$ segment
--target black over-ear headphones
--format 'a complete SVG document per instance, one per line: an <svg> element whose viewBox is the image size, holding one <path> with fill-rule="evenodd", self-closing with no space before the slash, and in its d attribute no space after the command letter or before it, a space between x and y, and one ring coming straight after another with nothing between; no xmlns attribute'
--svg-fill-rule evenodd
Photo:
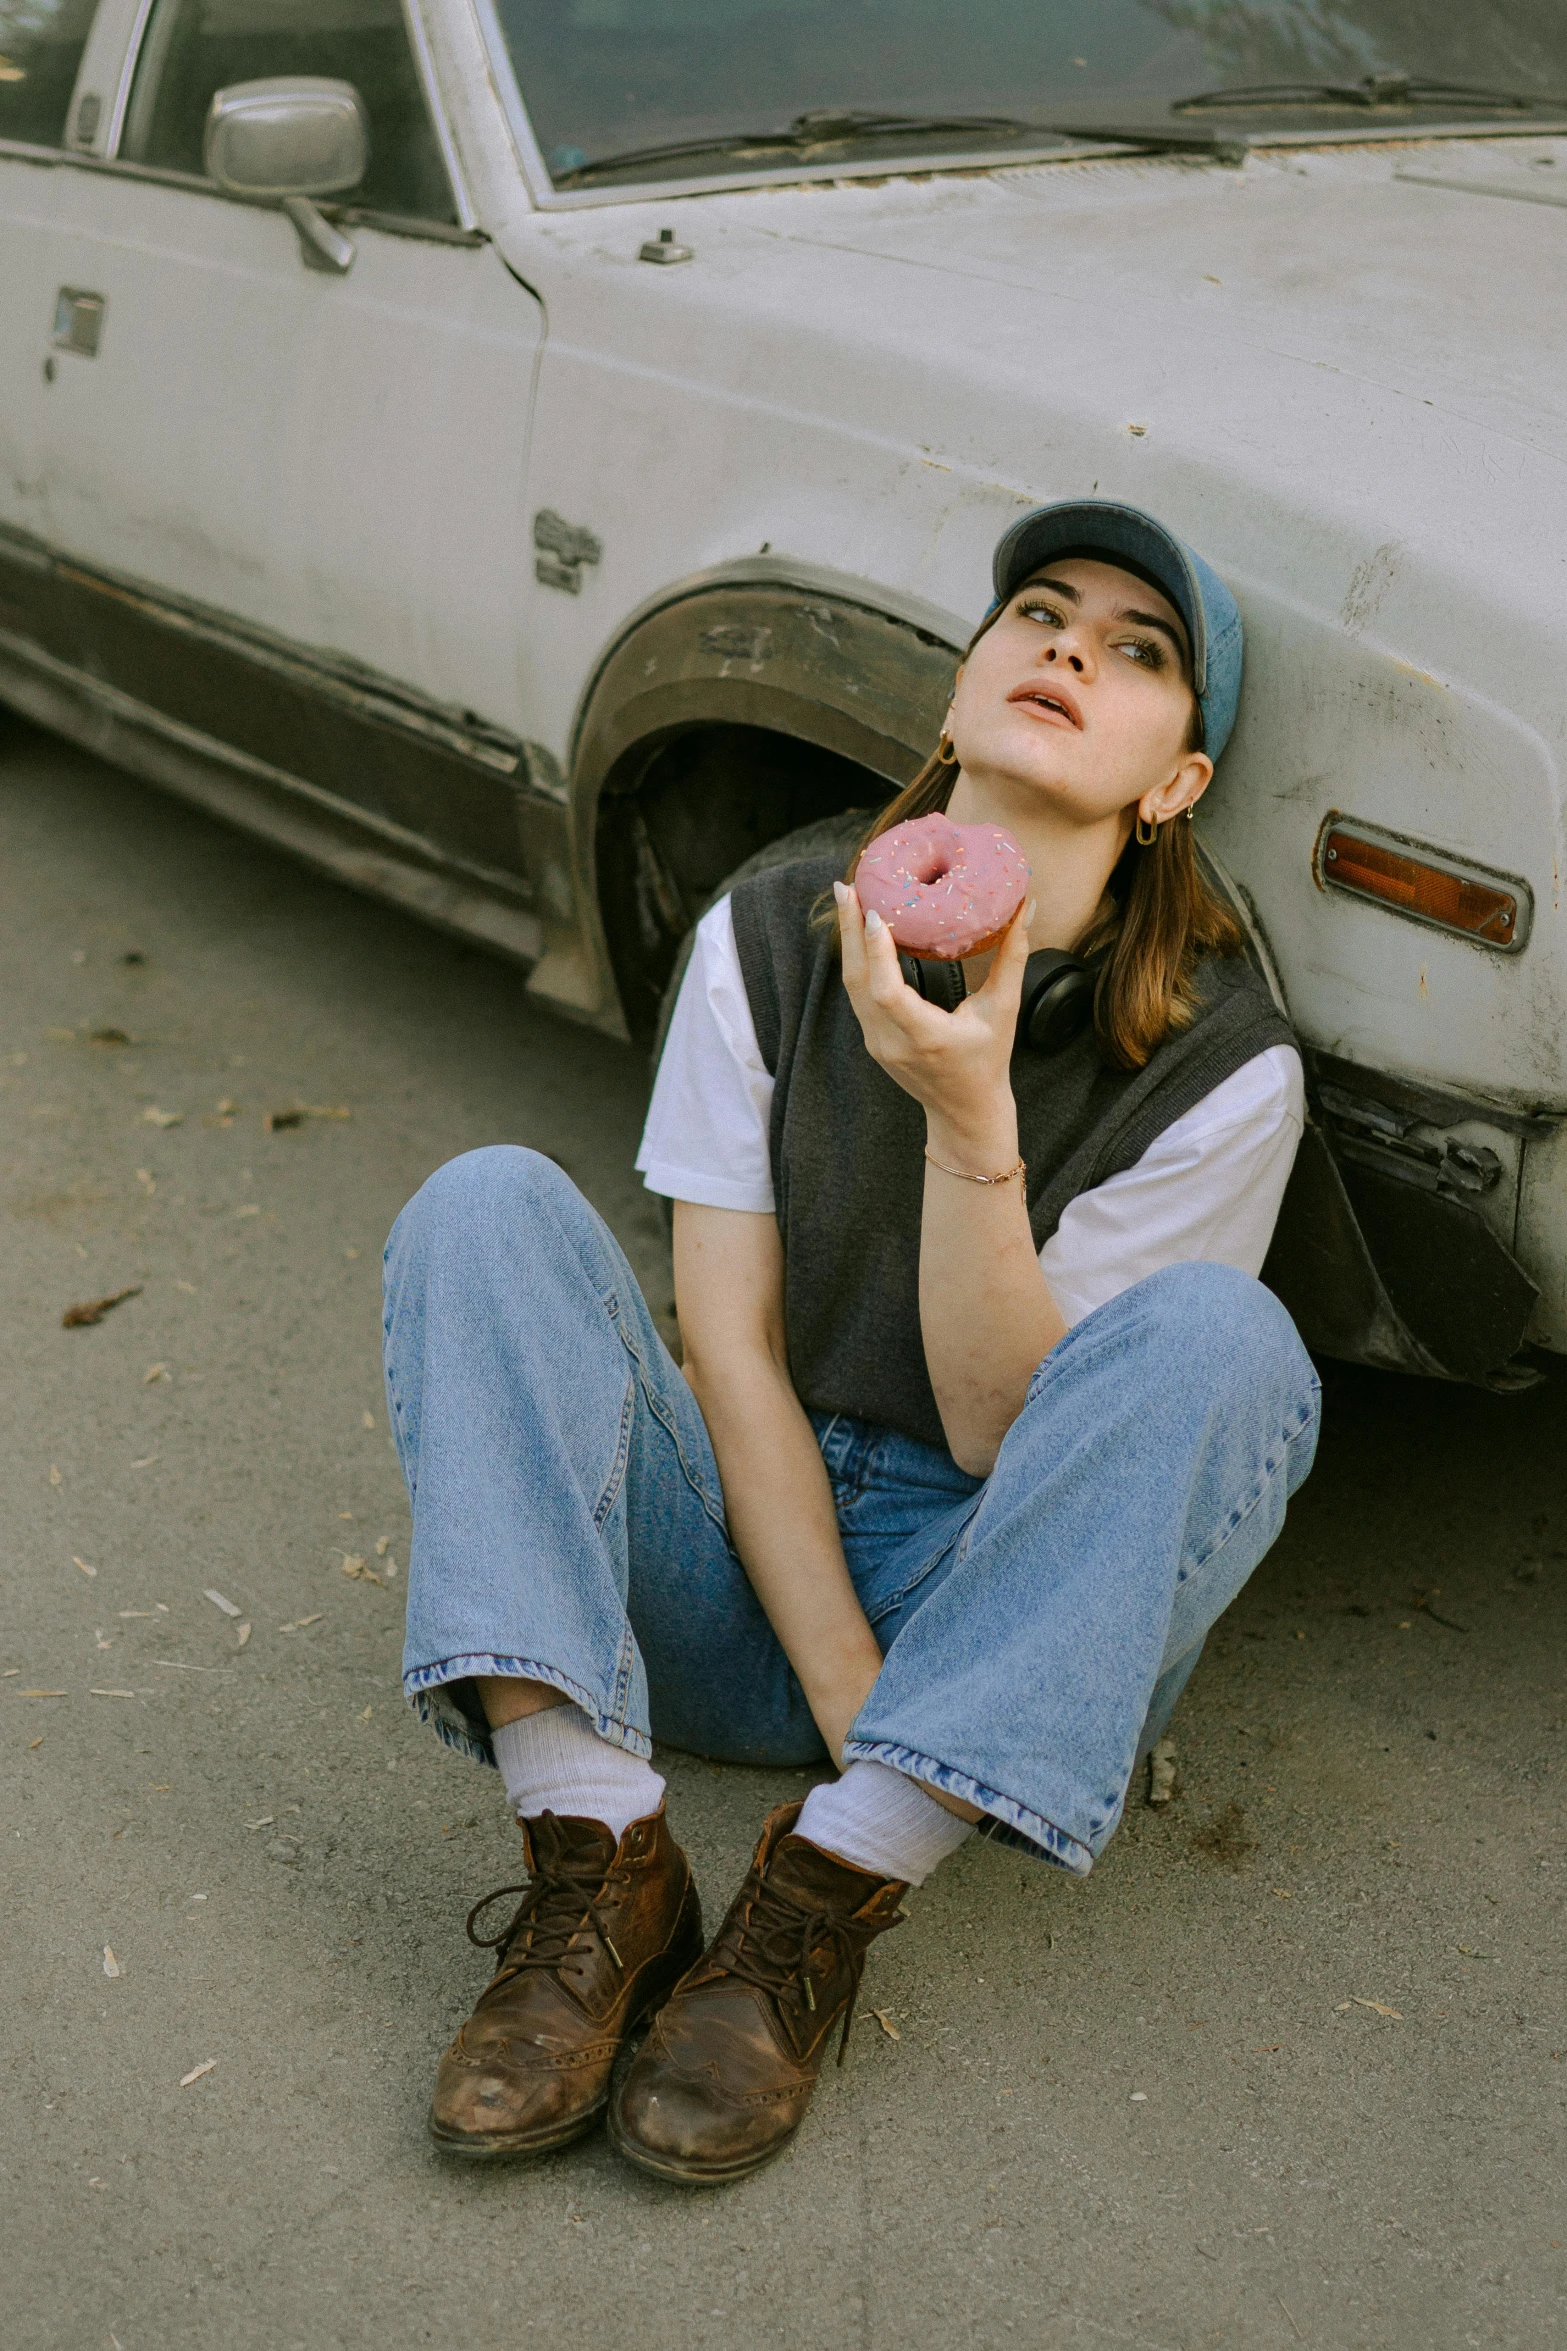
<svg viewBox="0 0 1567 2351"><path fill-rule="evenodd" d="M1025 965L1017 1027L1017 1044L1046 1055L1058 1054L1081 1033L1092 1017L1095 977L1083 961L1062 949L1046 948L1031 953ZM905 981L929 1002L950 1012L968 995L962 962L919 959L900 951L899 962Z"/></svg>

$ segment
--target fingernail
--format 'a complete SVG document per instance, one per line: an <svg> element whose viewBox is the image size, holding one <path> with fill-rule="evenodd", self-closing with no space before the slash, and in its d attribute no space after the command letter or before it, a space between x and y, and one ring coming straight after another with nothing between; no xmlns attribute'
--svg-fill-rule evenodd
<svg viewBox="0 0 1567 2351"><path fill-rule="evenodd" d="M866 914L864 920L864 926L867 936L876 936L884 927L882 918L873 907Z"/></svg>
<svg viewBox="0 0 1567 2351"><path fill-rule="evenodd" d="M1027 903L1024 910L1024 918L1025 926L1031 925L1037 909L1037 900L1030 898Z"/></svg>
<svg viewBox="0 0 1567 2351"><path fill-rule="evenodd" d="M848 904L850 893L847 884L834 880L833 889L836 902L841 909Z"/></svg>

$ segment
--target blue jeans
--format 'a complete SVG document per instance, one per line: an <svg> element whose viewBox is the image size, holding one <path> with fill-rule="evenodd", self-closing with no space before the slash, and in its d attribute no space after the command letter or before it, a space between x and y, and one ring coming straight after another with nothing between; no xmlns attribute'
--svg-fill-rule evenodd
<svg viewBox="0 0 1567 2351"><path fill-rule="evenodd" d="M1040 1364L988 1480L966 1475L943 1450L839 1416L813 1415L854 1585L886 1659L843 1753L888 1765L979 1806L985 1831L1084 1874L1117 1826L1134 1763L1160 1733L1212 1626L1274 1541L1315 1450L1320 1387L1285 1309L1257 1282L1228 1268L1193 1263L1158 1272L1086 1318ZM562 1689L613 1743L646 1757L652 1740L746 1765L810 1765L825 1752L798 1683L728 1540L718 1472L700 1409L654 1327L630 1266L603 1222L551 1160L519 1147L468 1153L439 1169L398 1217L385 1256L385 1364L390 1413L413 1510L403 1687L444 1740L479 1760L494 1761L472 1676L519 1675Z"/></svg>

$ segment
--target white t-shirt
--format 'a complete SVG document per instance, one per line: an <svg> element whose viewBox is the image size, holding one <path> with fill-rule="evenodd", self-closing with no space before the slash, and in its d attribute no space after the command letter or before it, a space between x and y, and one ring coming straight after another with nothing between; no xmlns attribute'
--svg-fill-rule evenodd
<svg viewBox="0 0 1567 2351"><path fill-rule="evenodd" d="M1136 1164L1072 1201L1039 1258L1052 1295L1069 1326L1160 1267L1191 1261L1225 1263L1256 1276L1265 1258L1303 1126L1304 1092L1301 1061L1292 1046L1273 1046L1255 1056L1159 1135ZM769 1120L774 1081L762 1061L739 961L727 895L702 918L670 1026L636 1163L648 1190L693 1204L769 1214L775 1209L769 1150Z"/></svg>

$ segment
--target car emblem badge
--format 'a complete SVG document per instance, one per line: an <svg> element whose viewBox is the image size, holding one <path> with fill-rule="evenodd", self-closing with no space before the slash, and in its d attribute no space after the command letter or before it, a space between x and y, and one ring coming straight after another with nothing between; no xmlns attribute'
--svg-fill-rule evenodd
<svg viewBox="0 0 1567 2351"><path fill-rule="evenodd" d="M535 575L540 584L575 594L581 593L583 565L599 563L603 551L601 541L586 529L573 525L551 509L541 509L534 518L533 537L536 550Z"/></svg>

